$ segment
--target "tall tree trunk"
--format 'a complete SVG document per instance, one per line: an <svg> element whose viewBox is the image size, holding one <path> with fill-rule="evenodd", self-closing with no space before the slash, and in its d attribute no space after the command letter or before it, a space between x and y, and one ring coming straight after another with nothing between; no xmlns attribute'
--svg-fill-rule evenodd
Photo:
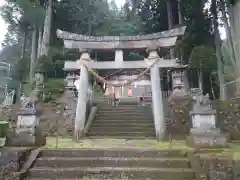
<svg viewBox="0 0 240 180"><path fill-rule="evenodd" d="M226 1L221 1L220 6L222 14L222 20L224 24L224 26L226 33L227 43L230 55L230 58L232 65L234 73L234 77L237 78L238 78L238 71L239 71L237 67L236 61L236 57L234 47L232 32L229 24L229 18L227 16L227 7L229 7L229 5L227 1L225 0Z"/></svg>
<svg viewBox="0 0 240 180"><path fill-rule="evenodd" d="M49 0L48 9L47 7L46 13L44 25L44 29L42 41L42 45L41 49L42 48L40 56L41 55L48 55L50 40L51 27L52 15L52 10L53 0Z"/></svg>
<svg viewBox="0 0 240 180"><path fill-rule="evenodd" d="M171 0L167 0L166 4L167 2L167 10L168 24L168 29L172 29L173 27L173 21L172 6L172 1Z"/></svg>
<svg viewBox="0 0 240 180"><path fill-rule="evenodd" d="M42 29L43 31L42 27L40 27L38 33L38 43L37 54L37 58L39 58L41 53L42 47L42 37L43 39L42 35L43 35Z"/></svg>
<svg viewBox="0 0 240 180"><path fill-rule="evenodd" d="M39 55L40 56L44 55L47 56L49 51L50 39L51 30L52 16L52 12L53 0L49 0L48 2L48 6L46 10L45 20L44 23L44 27L42 40L41 47L41 51ZM43 72L39 72L35 74L35 78L36 82L34 98L37 100L42 100L43 95L43 91L44 85L43 86L44 80L44 76Z"/></svg>
<svg viewBox="0 0 240 180"><path fill-rule="evenodd" d="M27 41L27 34L28 32L27 27L24 31L24 35L21 49L21 59L24 59L25 57L25 56L26 50L25 52ZM22 87L23 79L21 78L19 78L19 87L17 89L17 100L19 100L22 93Z"/></svg>
<svg viewBox="0 0 240 180"><path fill-rule="evenodd" d="M183 18L181 10L181 0L178 0L178 16L179 24L182 25L183 23Z"/></svg>
<svg viewBox="0 0 240 180"><path fill-rule="evenodd" d="M218 71L218 75L220 91L220 100L226 100L226 92L224 82L225 84L224 77L224 65L223 58L221 50L221 40L219 30L218 17L217 6L217 2L216 0L212 0L211 10L212 12L213 18L214 36L215 48L217 59Z"/></svg>
<svg viewBox="0 0 240 180"><path fill-rule="evenodd" d="M198 75L198 84L199 88L201 91L202 93L203 91L203 69L201 64L200 67Z"/></svg>
<svg viewBox="0 0 240 180"><path fill-rule="evenodd" d="M233 64L233 66L234 66L236 62L236 58L235 55L233 42L232 35L230 27L227 16L227 12L223 12L222 10L222 20L224 24L224 29L225 27L227 41L229 50L230 50L231 60Z"/></svg>
<svg viewBox="0 0 240 180"><path fill-rule="evenodd" d="M235 4L231 5L230 5L229 9L230 23L230 27L231 31L230 31L232 35L232 39L234 39L233 44L234 51L236 60L236 77L237 75L236 80L237 93L240 93L240 80L239 82L240 74L240 70L239 72L240 66L240 60L239 62L240 56L240 31L239 33L240 27L240 2L238 1L236 1Z"/></svg>
<svg viewBox="0 0 240 180"><path fill-rule="evenodd" d="M22 46L21 53L21 58L22 60L25 56L26 43L27 41L26 42L27 36L27 30L28 29L24 30L24 34Z"/></svg>
<svg viewBox="0 0 240 180"><path fill-rule="evenodd" d="M168 23L168 27L169 31L171 29L173 29L173 21L172 6L172 0L167 0L166 4L167 2L167 11ZM170 49L170 57L173 58L174 58L174 53L173 49Z"/></svg>
<svg viewBox="0 0 240 180"><path fill-rule="evenodd" d="M30 65L29 80L31 84L33 82L34 74L36 60L36 56L37 40L37 29L35 25L32 33L32 41L31 56Z"/></svg>
<svg viewBox="0 0 240 180"><path fill-rule="evenodd" d="M91 6L92 8L92 0L89 0L88 9L88 35L91 36L92 34L92 23L93 17L92 12L91 8L92 10Z"/></svg>

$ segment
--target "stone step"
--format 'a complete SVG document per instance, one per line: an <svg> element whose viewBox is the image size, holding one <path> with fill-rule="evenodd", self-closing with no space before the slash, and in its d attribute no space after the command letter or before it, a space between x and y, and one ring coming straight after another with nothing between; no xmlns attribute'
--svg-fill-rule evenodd
<svg viewBox="0 0 240 180"><path fill-rule="evenodd" d="M104 112L108 112L114 110L120 112L147 112L152 113L152 109L148 108L144 109L139 108L137 109L125 108L119 109L114 107L112 108L106 109L108 108L104 109L100 107L99 110Z"/></svg>
<svg viewBox="0 0 240 180"><path fill-rule="evenodd" d="M101 111L99 111L95 114L98 115L110 116L123 115L127 117L128 116L138 116L153 117L153 114L151 113L143 112L139 112L131 111L127 112L123 111L124 112L114 111L105 112Z"/></svg>
<svg viewBox="0 0 240 180"><path fill-rule="evenodd" d="M41 157L127 157L125 158L130 157L135 158L133 157L140 158L138 157L153 158L166 158L171 157L173 158L186 157L186 152L182 152L182 150L174 149L151 149L145 148L147 149L130 148L126 148L100 149L84 148L80 148L82 149L43 149L41 152Z"/></svg>
<svg viewBox="0 0 240 180"><path fill-rule="evenodd" d="M153 109L149 106L138 106L140 105L133 106L125 105L113 106L109 106L111 105L107 106L101 105L100 108L102 110L114 110L112 109L117 110L131 110L129 109L134 110L150 110Z"/></svg>
<svg viewBox="0 0 240 180"><path fill-rule="evenodd" d="M153 112L152 109L138 109L124 108L120 109L116 108L112 108L106 109L99 108L99 111L108 112L116 111L119 112L143 112L152 113Z"/></svg>
<svg viewBox="0 0 240 180"><path fill-rule="evenodd" d="M105 117L107 118L103 117L96 117L94 122L98 122L105 123L105 122L110 123L123 123L127 122L129 124L144 124L149 123L153 124L153 119L149 118L142 119L134 118L135 117L131 118L111 117L113 118Z"/></svg>
<svg viewBox="0 0 240 180"><path fill-rule="evenodd" d="M117 126L113 127L109 127L107 128L104 126L100 127L92 127L90 128L90 132L94 132L99 133L99 132L103 133L107 131L108 132L127 132L125 133L133 131L134 132L148 133L150 132L151 133L153 132L155 135L155 131L153 126L151 127L146 128L142 127L136 127L132 126L126 127L119 127Z"/></svg>
<svg viewBox="0 0 240 180"><path fill-rule="evenodd" d="M91 129L95 129L97 130L99 128L103 128L103 126L106 130L107 131L112 129L110 128L116 128L130 130L134 129L136 130L141 129L139 130L146 129L155 129L154 125L152 124L125 124L118 123L112 124L103 124L97 123L99 124L93 124L91 127Z"/></svg>
<svg viewBox="0 0 240 180"><path fill-rule="evenodd" d="M147 138L148 137L155 137L155 132L97 132L91 131L91 128L90 130L87 134L87 135L92 136L113 136L111 137L116 136L114 137L121 136L127 136L132 137L143 136Z"/></svg>
<svg viewBox="0 0 240 180"><path fill-rule="evenodd" d="M35 164L35 167L50 167L54 168L87 167L102 167L100 166L109 167L146 167L171 168L190 168L190 164L188 159L186 158L146 158L138 157L140 158L124 157L71 157L73 158L65 157L46 157L44 158L38 158Z"/></svg>
<svg viewBox="0 0 240 180"><path fill-rule="evenodd" d="M148 122L153 123L153 118L143 117L127 117L121 116L111 117L105 116L107 117L101 116L96 116L95 119L95 121L104 121L113 122L115 121L124 122L126 121L134 123L146 123Z"/></svg>
<svg viewBox="0 0 240 180"><path fill-rule="evenodd" d="M149 115L153 116L152 113L153 112L148 112L138 111L140 112L132 111L115 111L114 110L110 111L106 112L108 111L98 111L97 114L104 114L113 115L117 114L128 115L134 115L138 116L141 115L145 115L149 116Z"/></svg>
<svg viewBox="0 0 240 180"><path fill-rule="evenodd" d="M102 120L100 123L97 121L93 123L91 127L92 128L102 127L107 128L117 127L122 128L128 128L129 126L132 127L132 126L135 127L139 126L147 128L151 128L153 127L154 129L154 124L150 122L146 123L130 123L127 121L126 123L125 121L123 122L124 121L118 122L119 121L113 122L106 121L104 124Z"/></svg>
<svg viewBox="0 0 240 180"><path fill-rule="evenodd" d="M101 135L98 136L97 134L96 136L92 135L88 135L88 137L90 137L92 139L104 139L102 138L111 139L116 139L123 140L121 139L130 140L147 140L145 139L152 140L156 140L156 135L152 136L147 136L149 137L143 136L136 136L138 137L134 136L126 136L128 135L124 136L117 136L111 135L113 136ZM135 145L134 147L136 147Z"/></svg>
<svg viewBox="0 0 240 180"><path fill-rule="evenodd" d="M102 117L100 118L96 118L94 122L92 123L95 124L93 123L106 124L104 123L108 124L112 123L127 124L149 124L149 123L153 124L153 120L151 119L125 119L120 118L110 119Z"/></svg>
<svg viewBox="0 0 240 180"><path fill-rule="evenodd" d="M96 174L94 178L93 174L92 176L84 176L80 178L64 178L64 180L100 180L99 178L101 177L97 177L97 176ZM112 179L112 178L110 179L102 177L101 180L123 180L123 178L119 179L120 178L114 179L116 178ZM43 180L42 178L27 178L27 180ZM59 178L44 178L44 180L55 180L59 180ZM126 180L137 180L135 179L129 179L129 178Z"/></svg>
<svg viewBox="0 0 240 180"><path fill-rule="evenodd" d="M121 113L128 114L132 113L137 114L153 114L152 111L148 110L150 111L144 110L128 110L130 109L126 110L114 110L116 109L108 110L103 110L99 109L98 112L111 114L112 112L112 114L116 112L117 113Z"/></svg>
<svg viewBox="0 0 240 180"><path fill-rule="evenodd" d="M191 169L175 168L133 168L113 167L98 167L94 168L82 167L78 167L76 168L33 168L29 170L29 177L32 178L34 177L39 178L57 178L61 179L72 178L81 178L84 176L98 175L100 177L104 175L105 178L113 179L114 178L124 178L122 177L137 179L153 179L160 180L158 179L171 180L175 179L180 180L193 180L195 177L194 173Z"/></svg>
<svg viewBox="0 0 240 180"><path fill-rule="evenodd" d="M121 113L115 112L107 113L97 112L96 115L96 117L110 117L108 118L117 117L121 117L119 116L126 118L133 118L131 117L138 118L148 118L146 119L152 118L153 120L153 116L152 114L140 113Z"/></svg>
<svg viewBox="0 0 240 180"><path fill-rule="evenodd" d="M152 115L153 113L152 112L148 112L140 111L136 112L138 111L118 111L114 110L108 111L104 111L98 110L97 114L98 113L103 114L114 115L115 114L119 114L134 115L149 115L154 116Z"/></svg>

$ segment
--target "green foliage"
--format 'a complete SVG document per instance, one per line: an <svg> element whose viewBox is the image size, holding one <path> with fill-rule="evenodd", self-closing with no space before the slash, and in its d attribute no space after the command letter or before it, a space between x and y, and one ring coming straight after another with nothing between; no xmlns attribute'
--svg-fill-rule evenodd
<svg viewBox="0 0 240 180"><path fill-rule="evenodd" d="M26 96L30 96L31 93L35 86L34 83L23 83L22 87L22 91Z"/></svg>
<svg viewBox="0 0 240 180"><path fill-rule="evenodd" d="M226 0L228 1L232 4L234 5L240 0Z"/></svg>
<svg viewBox="0 0 240 180"><path fill-rule="evenodd" d="M187 27L187 29L184 36L180 42L178 48L182 48L183 54L182 53L185 63L188 63L189 58L194 47L203 45L212 47L214 42L213 41L213 37L211 33L212 29L212 20L209 11L209 9L206 9L205 6L207 2L207 0L199 1L191 0L188 0L184 1L180 1L181 3L180 5L184 23Z"/></svg>
<svg viewBox="0 0 240 180"><path fill-rule="evenodd" d="M140 54L136 52L130 52L129 54L129 58L135 60L136 60L145 59L143 58L145 57Z"/></svg>
<svg viewBox="0 0 240 180"><path fill-rule="evenodd" d="M17 44L13 44L15 45L8 46L3 48L1 52L0 53L0 61L6 61L6 62L11 64L17 59L19 59L21 52L21 47Z"/></svg>
<svg viewBox="0 0 240 180"><path fill-rule="evenodd" d="M217 59L215 54L212 48L202 45L194 48L190 56L190 66L194 68L201 69L216 70L216 65Z"/></svg>
<svg viewBox="0 0 240 180"><path fill-rule="evenodd" d="M0 119L0 137L6 137L6 134L9 127L9 123L6 121L1 121Z"/></svg>
<svg viewBox="0 0 240 180"><path fill-rule="evenodd" d="M12 25L14 25L18 28L25 25L37 24L39 25L43 23L44 17L44 8L39 5L38 1L26 0L7 0L5 5L2 7L1 12L2 17L4 18L6 22Z"/></svg>
<svg viewBox="0 0 240 180"><path fill-rule="evenodd" d="M28 59L24 58L22 59L16 59L13 65L12 72L12 77L15 79L21 81L19 82L23 82L23 81L27 75L28 73L28 71L27 71L29 67L28 64Z"/></svg>
<svg viewBox="0 0 240 180"><path fill-rule="evenodd" d="M93 91L94 97L98 97L102 96L102 92L103 92L102 88L98 85L94 85L93 87Z"/></svg>
<svg viewBox="0 0 240 180"><path fill-rule="evenodd" d="M72 32L74 32L82 34L89 34L90 30L92 35L96 33L97 29L101 29L108 21L109 8L108 3L107 1L97 0L94 1L86 0L81 1L77 0L61 0L63 1L59 1L56 5L56 13L57 11L56 17L59 21L57 24L58 28Z"/></svg>
<svg viewBox="0 0 240 180"><path fill-rule="evenodd" d="M38 63L36 66L36 67L35 71L37 72L41 72L45 74L46 75L51 72L53 71L53 62L51 58L47 56L44 55L40 57L39 56Z"/></svg>
<svg viewBox="0 0 240 180"><path fill-rule="evenodd" d="M49 95L47 94L51 94L51 98L52 100L56 100L62 95L65 90L65 85L66 85L63 79L48 79L48 80L44 82L44 92L45 90L44 94Z"/></svg>
<svg viewBox="0 0 240 180"><path fill-rule="evenodd" d="M41 5L37 2L39 1L26 0L17 0L15 1L19 8L20 12L21 14L22 12L22 17L20 22L25 23L33 24L37 25L41 25L42 24L44 20L44 16L45 12L44 7L40 6Z"/></svg>

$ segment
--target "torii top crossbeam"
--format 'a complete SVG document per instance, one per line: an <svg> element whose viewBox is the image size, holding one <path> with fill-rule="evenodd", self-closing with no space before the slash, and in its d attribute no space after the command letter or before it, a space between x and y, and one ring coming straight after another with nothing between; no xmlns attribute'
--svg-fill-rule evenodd
<svg viewBox="0 0 240 180"><path fill-rule="evenodd" d="M60 38L64 40L64 46L69 49L76 48L82 50L88 49L89 50L103 50L126 49L146 49L150 47L154 47L158 48L163 47L171 47L175 45L176 43L177 37L180 36L184 35L186 28L185 26L157 33L144 35L132 36L97 36L99 37L92 36L88 36L77 34L72 33L64 31L58 30L57 33L58 38Z"/></svg>

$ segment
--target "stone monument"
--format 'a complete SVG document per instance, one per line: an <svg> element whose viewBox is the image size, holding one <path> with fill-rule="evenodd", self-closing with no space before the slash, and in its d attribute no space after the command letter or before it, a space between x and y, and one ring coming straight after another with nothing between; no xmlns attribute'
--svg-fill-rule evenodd
<svg viewBox="0 0 240 180"><path fill-rule="evenodd" d="M7 146L29 146L33 147L37 146L41 146L45 144L45 137L42 133L41 129L39 125L39 118L38 113L36 109L36 102L32 102L28 101L27 103L24 99L25 103L21 102L22 106L19 111L18 113L16 127L11 130L7 135Z"/></svg>
<svg viewBox="0 0 240 180"><path fill-rule="evenodd" d="M226 147L227 145L227 136L223 134L221 134L221 130L220 129L216 127L216 110L213 109L210 104L209 96L208 94L204 96L198 90L198 95L194 96L196 100L194 107L193 105L193 109L190 113L190 114L192 121L192 127L190 132L190 136L188 138L188 144L194 147L202 148L221 147Z"/></svg>

